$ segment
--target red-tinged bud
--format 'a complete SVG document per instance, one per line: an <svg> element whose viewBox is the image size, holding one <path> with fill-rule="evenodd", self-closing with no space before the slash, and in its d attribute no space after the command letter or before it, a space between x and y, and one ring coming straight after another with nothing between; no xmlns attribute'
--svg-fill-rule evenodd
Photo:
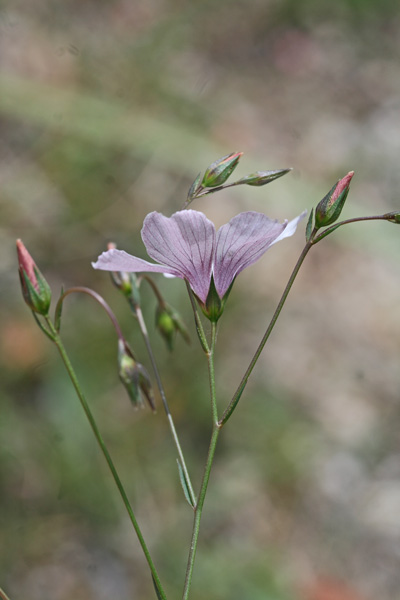
<svg viewBox="0 0 400 600"><path fill-rule="evenodd" d="M20 239L18 239L16 243L17 248L19 271L22 291L24 299L27 304L33 311L45 316L48 314L51 301L51 290L47 282L41 273L33 259Z"/></svg>
<svg viewBox="0 0 400 600"><path fill-rule="evenodd" d="M118 356L119 376L127 392L134 407L143 406L143 397L147 400L153 412L155 412L155 405L153 392L150 378L145 367L136 361L132 352L127 343L120 339L118 346Z"/></svg>
<svg viewBox="0 0 400 600"><path fill-rule="evenodd" d="M265 185L286 174L292 170L290 167L286 169L275 170L269 171L258 171L254 173L248 175L242 178L235 183L239 184L244 184L254 186L261 186Z"/></svg>
<svg viewBox="0 0 400 600"><path fill-rule="evenodd" d="M204 175L201 185L205 188L210 188L219 186L224 184L235 169L243 153L244 152L235 152L217 160L208 167Z"/></svg>
<svg viewBox="0 0 400 600"><path fill-rule="evenodd" d="M338 181L316 207L315 216L315 226L318 228L328 226L334 223L339 217L347 197L349 190L351 180L355 171L351 171L342 179Z"/></svg>

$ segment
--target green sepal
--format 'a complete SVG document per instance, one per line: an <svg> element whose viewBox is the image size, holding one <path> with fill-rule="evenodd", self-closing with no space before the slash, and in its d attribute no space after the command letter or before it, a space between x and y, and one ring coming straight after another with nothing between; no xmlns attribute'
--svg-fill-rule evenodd
<svg viewBox="0 0 400 600"><path fill-rule="evenodd" d="M194 198L201 187L201 172L200 172L195 179L189 189L187 197L187 203L189 204Z"/></svg>
<svg viewBox="0 0 400 600"><path fill-rule="evenodd" d="M235 152L221 158L212 163L207 169L203 177L201 185L209 188L221 186L226 182L236 167L243 153L241 152Z"/></svg>
<svg viewBox="0 0 400 600"><path fill-rule="evenodd" d="M331 225L339 218L349 192L349 186L346 187L332 203L332 197L336 188L340 182L337 182L323 199L318 204L315 211L315 226L319 228Z"/></svg>
<svg viewBox="0 0 400 600"><path fill-rule="evenodd" d="M184 495L189 505L194 509L194 505L192 501L191 497L187 480L183 469L179 459L177 459L177 461L179 476Z"/></svg>
<svg viewBox="0 0 400 600"><path fill-rule="evenodd" d="M213 276L212 276L209 290L207 298L205 304L199 301L200 306L204 315L212 322L217 322L222 314L224 310L226 302L228 298L234 282L233 280L227 291L222 299L219 296L216 290Z"/></svg>
<svg viewBox="0 0 400 600"><path fill-rule="evenodd" d="M308 242L310 239L313 229L313 223L314 209L313 207L310 213L306 228L306 241Z"/></svg>
<svg viewBox="0 0 400 600"><path fill-rule="evenodd" d="M51 299L51 290L43 276L37 267L34 267L34 271L37 283L39 289L37 291L31 282L25 270L22 269L23 282L21 279L22 288L25 301L32 310L44 316L47 316L50 307ZM21 270L20 275L21 277Z"/></svg>

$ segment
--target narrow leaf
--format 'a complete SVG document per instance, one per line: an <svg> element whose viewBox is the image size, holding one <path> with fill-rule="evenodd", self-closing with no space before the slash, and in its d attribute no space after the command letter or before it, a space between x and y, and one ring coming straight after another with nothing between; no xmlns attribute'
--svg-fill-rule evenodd
<svg viewBox="0 0 400 600"><path fill-rule="evenodd" d="M306 229L306 241L308 242L311 236L311 235L313 228L313 223L314 209L312 209L309 217Z"/></svg>
<svg viewBox="0 0 400 600"><path fill-rule="evenodd" d="M51 332L40 322L39 318L35 312L36 311L32 311L32 314L36 322L40 328L49 338L53 343L55 340L55 338Z"/></svg>
<svg viewBox="0 0 400 600"><path fill-rule="evenodd" d="M189 505L193 508L194 508L194 506L192 502L188 484L184 471L178 458L177 461L180 480L185 497Z"/></svg>
<svg viewBox="0 0 400 600"><path fill-rule="evenodd" d="M61 302L57 304L56 308L54 324L57 332L58 333L60 332L61 322L62 310L63 306L63 302ZM60 298L61 297L62 297L64 293L64 289L62 285L61 290Z"/></svg>

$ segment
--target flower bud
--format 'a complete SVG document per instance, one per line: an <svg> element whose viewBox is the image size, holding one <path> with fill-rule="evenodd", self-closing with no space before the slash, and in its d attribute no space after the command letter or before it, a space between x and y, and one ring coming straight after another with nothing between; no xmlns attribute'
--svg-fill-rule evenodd
<svg viewBox="0 0 400 600"><path fill-rule="evenodd" d="M355 171L351 171L342 179L337 182L323 199L319 203L316 208L315 215L315 226L318 228L330 225L336 221L339 217L347 197L349 190L351 180Z"/></svg>
<svg viewBox="0 0 400 600"><path fill-rule="evenodd" d="M134 407L143 406L143 397L147 400L153 412L155 412L154 396L150 378L145 367L136 361L132 352L127 343L120 339L118 346L118 356L119 376L127 392Z"/></svg>
<svg viewBox="0 0 400 600"><path fill-rule="evenodd" d="M286 169L267 171L258 171L254 173L248 175L242 178L235 183L239 184L245 184L253 186L262 186L286 174L292 170L290 167Z"/></svg>
<svg viewBox="0 0 400 600"><path fill-rule="evenodd" d="M187 343L190 343L189 335L186 327L177 311L170 306L165 304L158 304L156 312L156 327L165 340L168 348L171 352L173 350L176 333L179 331Z"/></svg>
<svg viewBox="0 0 400 600"><path fill-rule="evenodd" d="M244 152L236 152L219 159L210 165L205 172L202 182L202 186L210 188L219 186L224 184L236 167L243 153Z"/></svg>
<svg viewBox="0 0 400 600"><path fill-rule="evenodd" d="M44 316L48 315L51 299L51 290L47 282L41 273L33 259L20 239L16 241L19 269L19 273L22 291L25 301L32 311L36 312Z"/></svg>

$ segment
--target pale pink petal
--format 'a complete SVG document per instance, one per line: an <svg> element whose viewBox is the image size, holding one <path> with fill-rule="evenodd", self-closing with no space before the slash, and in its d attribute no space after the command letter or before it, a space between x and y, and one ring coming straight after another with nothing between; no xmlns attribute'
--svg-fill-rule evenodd
<svg viewBox="0 0 400 600"><path fill-rule="evenodd" d="M236 275L259 259L276 240L283 239L286 229L290 226L290 230L286 235L292 235L299 220L302 216L288 224L287 222L282 224L269 218L261 213L251 211L242 213L233 218L229 223L220 228L217 234L217 241L214 268L214 278L216 289L220 297L224 296Z"/></svg>
<svg viewBox="0 0 400 600"><path fill-rule="evenodd" d="M157 212L150 213L145 219L142 231L142 238L148 253L152 258L170 268L170 273L187 279L196 295L205 303L210 285L214 250L215 246L215 228L212 222L207 219L203 213L192 210L176 212L169 218Z"/></svg>
<svg viewBox="0 0 400 600"><path fill-rule="evenodd" d="M92 266L96 269L119 272L117 271L132 272L154 272L167 274L175 276L182 276L170 267L162 265L154 264L133 256L121 250L116 249L112 249L100 254L96 263L92 263Z"/></svg>

